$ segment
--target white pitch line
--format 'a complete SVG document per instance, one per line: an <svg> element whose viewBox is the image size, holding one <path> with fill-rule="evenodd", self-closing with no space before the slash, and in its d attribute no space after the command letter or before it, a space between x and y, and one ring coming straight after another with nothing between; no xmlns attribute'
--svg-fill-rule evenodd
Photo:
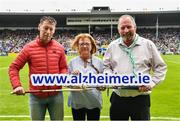
<svg viewBox="0 0 180 121"><path fill-rule="evenodd" d="M151 117L151 119L162 120L172 120L175 121L173 120L180 121L180 116L179 118L171 117Z"/></svg>
<svg viewBox="0 0 180 121"><path fill-rule="evenodd" d="M0 70L5 70L9 68L10 67L3 67L1 68L0 66Z"/></svg>
<svg viewBox="0 0 180 121"><path fill-rule="evenodd" d="M0 118L28 118L31 116L27 115L0 115ZM165 120L178 120L179 121L180 119L180 117L176 118L177 117L151 117L151 119ZM109 116L99 116L104 119L110 118L109 117ZM72 116L63 116L66 118L72 118ZM48 117L50 116L45 116Z"/></svg>
<svg viewBox="0 0 180 121"><path fill-rule="evenodd" d="M173 63L177 64L180 64L180 62L168 60L165 61Z"/></svg>

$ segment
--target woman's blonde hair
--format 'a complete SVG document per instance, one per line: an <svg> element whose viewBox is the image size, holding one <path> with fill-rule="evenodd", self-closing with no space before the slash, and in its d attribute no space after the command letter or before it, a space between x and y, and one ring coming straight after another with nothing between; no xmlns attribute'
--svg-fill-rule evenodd
<svg viewBox="0 0 180 121"><path fill-rule="evenodd" d="M86 33L82 33L80 34L79 34L76 36L72 45L72 48L77 50L78 49L79 41L80 39L84 40L84 38L89 38L91 42L92 49L91 50L91 54L92 54L96 53L97 49L95 40L94 39L90 34Z"/></svg>

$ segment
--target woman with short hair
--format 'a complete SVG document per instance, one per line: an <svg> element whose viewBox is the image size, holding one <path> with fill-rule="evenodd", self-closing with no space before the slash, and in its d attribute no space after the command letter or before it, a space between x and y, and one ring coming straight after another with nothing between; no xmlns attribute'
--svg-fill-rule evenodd
<svg viewBox="0 0 180 121"><path fill-rule="evenodd" d="M82 74L86 74L91 73L95 74L102 73L103 71L103 61L98 58L92 55L95 53L96 53L97 48L96 47L96 43L93 37L89 34L83 33L85 34L80 34L76 36L73 44L72 47L78 51L79 55L72 60L70 61L69 68L69 73L77 75L81 73ZM86 116L87 116L87 120L99 120L100 118L100 111L102 107L102 96L99 88L95 88L91 90L87 90L79 92L70 92L69 98L68 100L68 104L72 109L73 120L86 120Z"/></svg>

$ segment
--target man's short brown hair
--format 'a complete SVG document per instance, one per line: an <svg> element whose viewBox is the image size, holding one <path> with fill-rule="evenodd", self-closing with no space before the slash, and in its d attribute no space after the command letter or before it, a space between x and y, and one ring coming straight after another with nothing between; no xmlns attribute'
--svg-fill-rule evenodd
<svg viewBox="0 0 180 121"><path fill-rule="evenodd" d="M52 24L55 24L56 26L57 22L53 17L49 16L43 16L40 20L40 24L41 24L45 21L47 21Z"/></svg>

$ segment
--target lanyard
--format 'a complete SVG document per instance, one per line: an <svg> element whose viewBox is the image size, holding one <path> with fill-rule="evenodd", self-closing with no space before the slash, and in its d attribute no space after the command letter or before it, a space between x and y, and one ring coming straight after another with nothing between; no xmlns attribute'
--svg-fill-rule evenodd
<svg viewBox="0 0 180 121"><path fill-rule="evenodd" d="M132 70L135 77L137 77L136 71L135 68L135 59L133 53L132 55L132 50L135 46L136 43L138 39L138 35L136 34L135 38L132 44L128 47L124 46L120 44L120 48L125 52L126 52L126 53L128 56L132 65ZM120 41L122 41L123 43L123 41L120 37Z"/></svg>

